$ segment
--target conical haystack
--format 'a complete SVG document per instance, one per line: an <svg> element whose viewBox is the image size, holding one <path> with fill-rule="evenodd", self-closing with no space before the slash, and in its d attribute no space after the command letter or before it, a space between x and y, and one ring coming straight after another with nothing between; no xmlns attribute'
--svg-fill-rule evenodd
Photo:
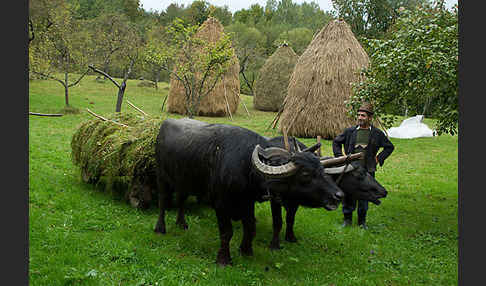
<svg viewBox="0 0 486 286"><path fill-rule="evenodd" d="M329 22L313 39L296 64L289 83L287 96L284 101L284 108L281 115L279 129L285 128L289 135L300 137L315 137L319 135L325 139L332 139L348 127L356 123L353 119L348 117L345 103L352 95L352 83L362 81L362 76L359 71L369 66L369 58L365 51L355 37L348 24L340 20L335 20Z"/></svg>
<svg viewBox="0 0 486 286"><path fill-rule="evenodd" d="M260 70L259 75L255 83L253 102L256 109L264 111L278 111L282 104L287 94L287 89L290 78L298 58L298 56L288 44L283 44L268 58Z"/></svg>
<svg viewBox="0 0 486 286"><path fill-rule="evenodd" d="M240 99L239 94L240 90L239 71L239 63L235 54L231 65L222 78L215 86L213 90L205 97L203 97L200 103L198 115L205 116L226 116L235 113L238 107ZM186 114L185 90L183 84L173 77L171 77L170 84L169 94L167 102L167 108L168 112L182 114ZM220 39L224 32L224 28L216 18L210 17L201 25L196 36L209 42L215 42Z"/></svg>

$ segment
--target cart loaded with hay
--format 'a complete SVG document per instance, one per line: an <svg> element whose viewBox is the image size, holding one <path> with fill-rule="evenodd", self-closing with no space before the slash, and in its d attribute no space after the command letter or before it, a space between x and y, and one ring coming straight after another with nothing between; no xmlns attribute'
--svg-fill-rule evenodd
<svg viewBox="0 0 486 286"><path fill-rule="evenodd" d="M144 209L157 204L157 194L155 168L155 140L162 121L159 117L140 116L136 114L118 112L104 117L95 114L89 110L87 111L96 117L81 124L73 135L71 142L72 151L71 155L73 163L80 168L82 178L84 182L97 185L117 198L125 200L135 207Z"/></svg>

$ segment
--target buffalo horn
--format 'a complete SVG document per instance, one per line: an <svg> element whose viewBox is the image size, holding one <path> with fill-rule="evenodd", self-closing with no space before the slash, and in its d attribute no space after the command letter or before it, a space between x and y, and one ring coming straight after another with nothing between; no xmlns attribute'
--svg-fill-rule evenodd
<svg viewBox="0 0 486 286"><path fill-rule="evenodd" d="M315 152L321 145L321 143L316 143L316 144L301 151L304 152Z"/></svg>
<svg viewBox="0 0 486 286"><path fill-rule="evenodd" d="M268 177L274 178L278 178L287 177L293 175L297 170L297 168L293 162L289 162L283 165L279 166L273 166L267 165L261 161L259 157L259 153L265 153L265 149L263 149L260 145L256 145L253 151L252 156L252 163L257 170L258 171ZM276 147L269 147L272 148L278 148Z"/></svg>
<svg viewBox="0 0 486 286"><path fill-rule="evenodd" d="M327 174L340 174L344 172L348 172L354 170L354 167L351 165L344 165L344 166L328 168L325 168L324 171Z"/></svg>
<svg viewBox="0 0 486 286"><path fill-rule="evenodd" d="M347 156L342 156L334 158L328 159L321 157L320 162L323 167L329 167L334 166L345 163L347 161L353 161L361 158L363 154L364 153L359 152L359 153L352 154Z"/></svg>

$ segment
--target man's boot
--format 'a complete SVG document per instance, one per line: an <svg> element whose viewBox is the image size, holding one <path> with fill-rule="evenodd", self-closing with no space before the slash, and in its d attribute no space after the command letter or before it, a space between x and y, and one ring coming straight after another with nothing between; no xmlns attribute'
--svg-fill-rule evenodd
<svg viewBox="0 0 486 286"><path fill-rule="evenodd" d="M369 228L367 226L366 223L366 216L364 215L358 215L358 226L365 230Z"/></svg>
<svg viewBox="0 0 486 286"><path fill-rule="evenodd" d="M348 213L350 214L344 214L344 220L342 226L343 227L347 227L352 225L352 213Z"/></svg>

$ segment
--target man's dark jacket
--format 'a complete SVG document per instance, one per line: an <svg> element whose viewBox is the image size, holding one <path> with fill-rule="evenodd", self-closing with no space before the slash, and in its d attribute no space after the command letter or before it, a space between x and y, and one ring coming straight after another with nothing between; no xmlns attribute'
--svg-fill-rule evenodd
<svg viewBox="0 0 486 286"><path fill-rule="evenodd" d="M381 167L384 163L385 159L393 152L394 146L381 130L372 125L371 124L371 129L366 155L365 161L368 172L376 172L376 164L375 157L380 147L384 149L376 156ZM344 151L346 155L353 154L356 141L357 129L358 125L345 129L343 133L339 134L333 141L333 152L335 157L342 156L342 145L344 145Z"/></svg>

